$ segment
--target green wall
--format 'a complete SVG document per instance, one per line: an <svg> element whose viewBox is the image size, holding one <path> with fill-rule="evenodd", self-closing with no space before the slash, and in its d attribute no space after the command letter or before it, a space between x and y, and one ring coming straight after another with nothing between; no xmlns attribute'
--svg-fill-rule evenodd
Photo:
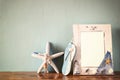
<svg viewBox="0 0 120 80"><path fill-rule="evenodd" d="M65 47L66 47L68 42L72 39L72 25L77 23L77 24L81 23L82 24L111 24L112 26L113 47L113 49L114 67L115 71L120 71L120 4L120 0L0 0L0 71L36 71L39 66L41 62L39 59L34 59L36 58L31 57L32 52L36 51L41 52L41 53L45 51L45 45L47 41L48 41L52 42L53 46L56 50L57 51L64 51ZM62 57L55 61L58 63L62 64L60 60L64 57Z"/></svg>

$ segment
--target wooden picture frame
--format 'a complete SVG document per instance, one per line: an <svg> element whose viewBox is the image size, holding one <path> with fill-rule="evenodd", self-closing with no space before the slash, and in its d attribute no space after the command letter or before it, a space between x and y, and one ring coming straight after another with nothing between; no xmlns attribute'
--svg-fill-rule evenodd
<svg viewBox="0 0 120 80"><path fill-rule="evenodd" d="M76 46L77 52L76 50L76 55L73 62L73 74L76 75L76 74L83 75L94 75L101 74L99 75L104 74L109 75L113 74L113 62L112 55L113 57L112 50L112 40L111 29L111 25L109 24L74 24L73 27L73 41ZM107 64L107 59L103 59L106 57L104 56L109 56L106 54L110 54L110 58L109 63L110 65ZM108 67L109 65L110 69L103 69L106 68L107 65ZM104 67L103 65L104 63Z"/></svg>

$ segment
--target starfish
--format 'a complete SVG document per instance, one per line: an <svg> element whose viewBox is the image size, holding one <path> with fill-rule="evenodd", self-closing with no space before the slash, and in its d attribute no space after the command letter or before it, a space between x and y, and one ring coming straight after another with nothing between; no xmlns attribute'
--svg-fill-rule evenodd
<svg viewBox="0 0 120 80"><path fill-rule="evenodd" d="M108 58L108 60L107 58L105 62L107 63L105 64L110 64L111 62L112 61Z"/></svg>
<svg viewBox="0 0 120 80"><path fill-rule="evenodd" d="M54 53L56 54L50 55L50 42L47 42L46 47L46 52L43 54L42 54L35 52L32 54L33 57L38 58L43 60L43 61L40 67L38 68L37 73L41 73L39 72L43 69L41 68L44 68L44 72L49 73L48 69L46 68L48 68L48 64L51 65L56 72L57 73L59 73L58 69L54 63L53 63L52 59L56 58L64 54L64 52Z"/></svg>

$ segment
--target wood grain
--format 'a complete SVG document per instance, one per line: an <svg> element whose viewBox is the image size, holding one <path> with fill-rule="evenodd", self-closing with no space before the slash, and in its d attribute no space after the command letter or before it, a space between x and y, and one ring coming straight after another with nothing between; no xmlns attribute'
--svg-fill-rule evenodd
<svg viewBox="0 0 120 80"><path fill-rule="evenodd" d="M111 76L103 76L105 75L99 76L84 76L76 75L76 76L71 74L67 76L65 76L60 73L59 74L55 73L50 73L42 74L38 74L35 72L0 72L0 80L42 80L40 79L45 80L120 80L120 72L115 72L115 74Z"/></svg>

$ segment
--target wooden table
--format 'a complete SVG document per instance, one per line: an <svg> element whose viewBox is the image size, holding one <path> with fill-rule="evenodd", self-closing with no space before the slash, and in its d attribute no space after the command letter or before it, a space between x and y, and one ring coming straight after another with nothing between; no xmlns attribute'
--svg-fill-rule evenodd
<svg viewBox="0 0 120 80"><path fill-rule="evenodd" d="M62 75L61 73L59 74L55 73L43 74L38 74L35 72L0 72L0 80L42 80L40 79L45 80L56 80L54 79L59 80L120 80L120 72L115 72L115 74L111 76L73 76L72 74L67 76Z"/></svg>

